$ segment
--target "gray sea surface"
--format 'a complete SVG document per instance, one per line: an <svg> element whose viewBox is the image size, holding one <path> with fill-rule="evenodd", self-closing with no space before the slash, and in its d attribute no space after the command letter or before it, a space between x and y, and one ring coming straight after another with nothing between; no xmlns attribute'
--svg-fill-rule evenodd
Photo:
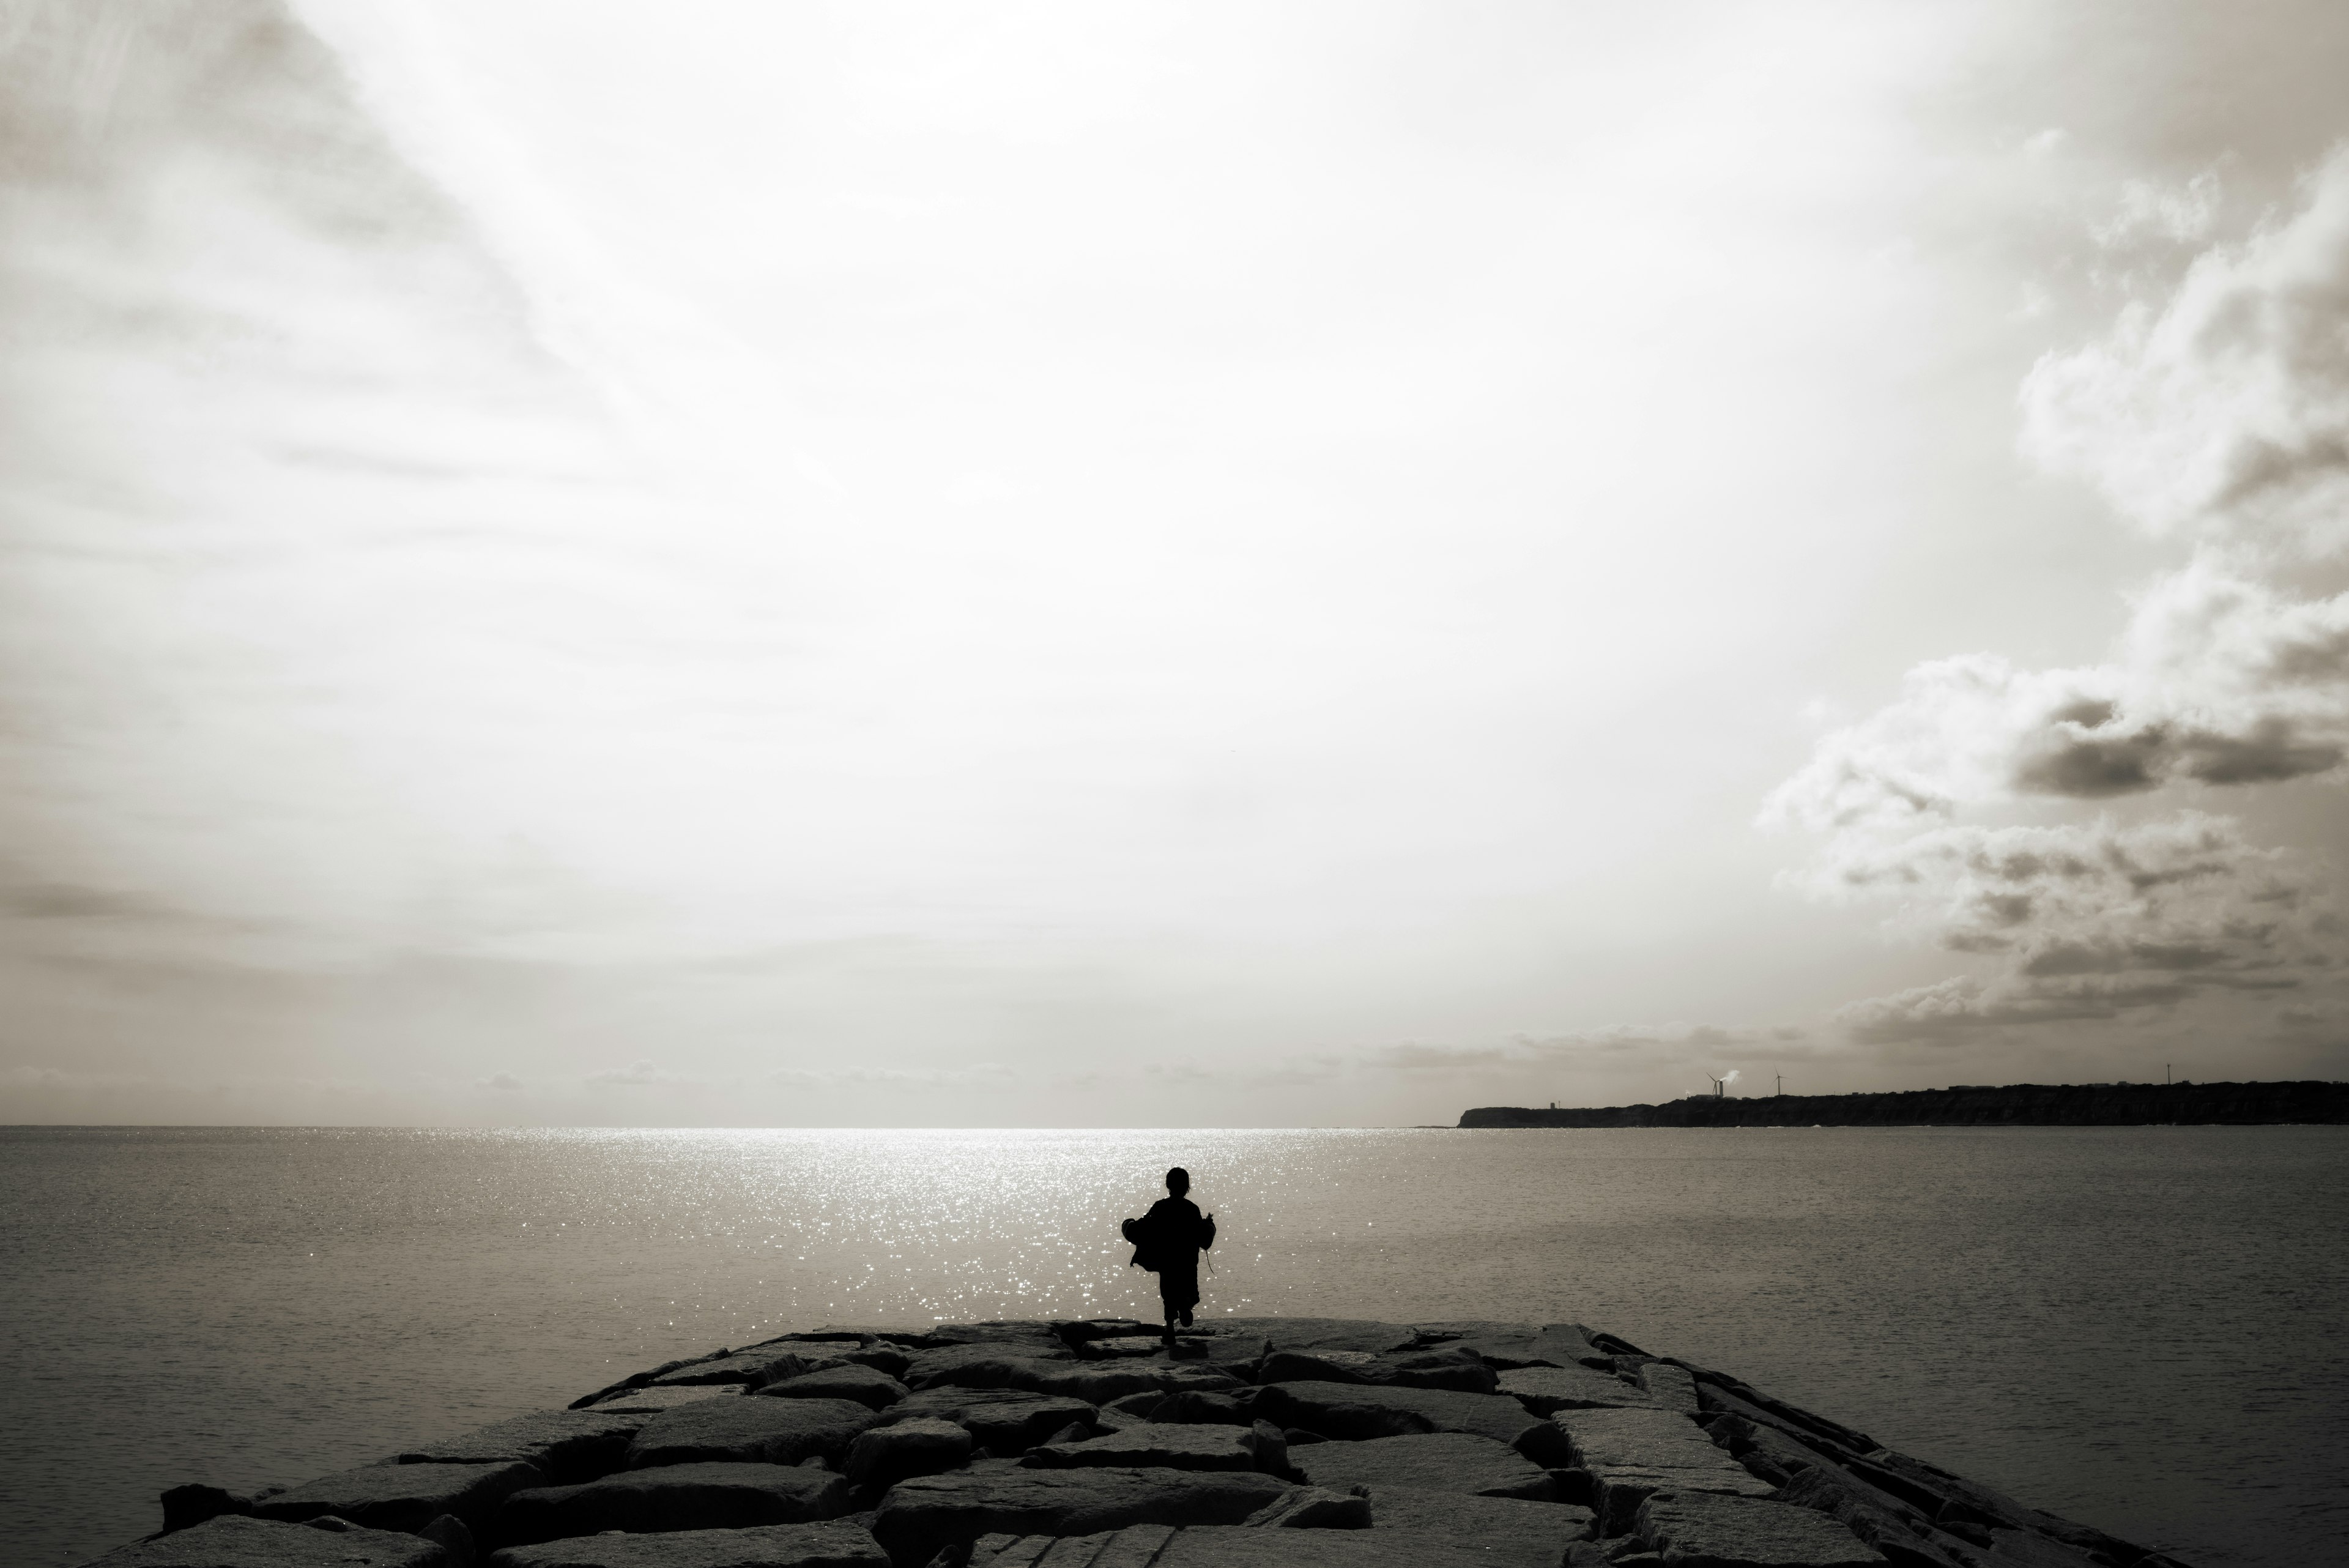
<svg viewBox="0 0 2349 1568"><path fill-rule="evenodd" d="M1115 1223L1149 1204L1165 1166L1185 1164L1221 1229L1205 1312L1577 1321L1717 1367L2025 1501L2205 1565L2337 1563L2349 1527L2349 1128L1163 1131L510 1131L16 1127L0 1130L0 1532L23 1568L63 1568L159 1527L158 1491L193 1480L240 1489L292 1482L577 1395L658 1361L823 1323L1155 1314L1150 1277L1127 1268Z"/></svg>

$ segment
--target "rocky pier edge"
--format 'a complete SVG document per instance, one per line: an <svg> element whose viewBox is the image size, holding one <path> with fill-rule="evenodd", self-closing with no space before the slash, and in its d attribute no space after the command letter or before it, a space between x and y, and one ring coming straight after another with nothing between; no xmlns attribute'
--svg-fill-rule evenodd
<svg viewBox="0 0 2349 1568"><path fill-rule="evenodd" d="M574 1401L386 1456L375 1464L248 1497L193 1485L163 1493L165 1531L99 1558L101 1568L2182 1568L2176 1560L2033 1509L1712 1370L1575 1324L1223 1318L1164 1346L1152 1326L1126 1320L824 1328L663 1365Z"/></svg>

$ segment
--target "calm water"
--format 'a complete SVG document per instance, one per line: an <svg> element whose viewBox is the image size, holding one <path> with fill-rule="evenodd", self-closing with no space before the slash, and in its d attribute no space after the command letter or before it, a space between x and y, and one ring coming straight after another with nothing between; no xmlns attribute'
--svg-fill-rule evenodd
<svg viewBox="0 0 2349 1568"><path fill-rule="evenodd" d="M2030 1501L2209 1565L2338 1562L2349 1497L2349 1128L1794 1131L800 1132L0 1129L0 1532L26 1568L76 1563L158 1524L157 1491L185 1480L250 1489L373 1459L396 1446L569 1398L655 1361L821 1323L1151 1312L1149 1277L1123 1269L1114 1222L1155 1197L1154 1173L1183 1162L1221 1225L1210 1311L1587 1321L1657 1352L1700 1359Z"/></svg>

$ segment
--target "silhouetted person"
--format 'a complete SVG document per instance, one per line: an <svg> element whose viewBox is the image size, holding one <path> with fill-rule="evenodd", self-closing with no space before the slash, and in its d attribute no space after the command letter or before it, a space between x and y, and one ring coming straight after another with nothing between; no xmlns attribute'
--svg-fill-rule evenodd
<svg viewBox="0 0 2349 1568"><path fill-rule="evenodd" d="M1126 1222L1125 1234L1137 1247L1133 1262L1156 1273L1165 1317L1164 1342L1172 1346L1178 1320L1182 1326L1190 1327L1200 1295L1197 1274L1200 1251L1213 1245L1216 1231L1212 1215L1204 1216L1186 1196L1191 1180L1184 1168L1170 1168L1164 1180L1171 1196L1155 1203L1142 1220Z"/></svg>

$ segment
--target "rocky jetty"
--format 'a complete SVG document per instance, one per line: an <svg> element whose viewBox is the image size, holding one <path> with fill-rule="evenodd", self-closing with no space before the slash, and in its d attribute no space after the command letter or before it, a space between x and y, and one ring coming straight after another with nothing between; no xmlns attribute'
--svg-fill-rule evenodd
<svg viewBox="0 0 2349 1568"><path fill-rule="evenodd" d="M2259 1125L2349 1123L2349 1084L2323 1081L2280 1081L2271 1083L2019 1085L1835 1096L1693 1096L1663 1104L1606 1107L1479 1107L1464 1112L1459 1127L1632 1127Z"/></svg>
<svg viewBox="0 0 2349 1568"><path fill-rule="evenodd" d="M826 1328L663 1365L578 1399L253 1498L188 1486L163 1494L165 1531L104 1556L94 1568L2178 1568L2174 1560L2032 1509L1711 1370L1577 1324L1224 1318L1164 1346L1148 1325L1123 1320Z"/></svg>

